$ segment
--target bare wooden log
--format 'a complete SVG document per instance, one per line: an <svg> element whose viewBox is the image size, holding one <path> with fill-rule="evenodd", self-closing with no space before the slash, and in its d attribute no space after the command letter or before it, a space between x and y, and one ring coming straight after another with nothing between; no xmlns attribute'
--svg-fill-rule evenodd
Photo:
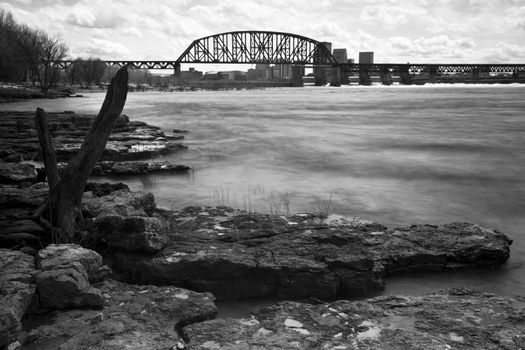
<svg viewBox="0 0 525 350"><path fill-rule="evenodd" d="M127 96L128 71L126 67L122 67L112 80L104 101L91 130L86 136L78 153L72 157L62 175L55 186L51 187L51 178L50 185L49 208L51 213L50 220L52 224L60 229L59 242L71 242L75 241L74 233L81 214L81 201L85 186L96 162L104 150L113 128L124 107ZM52 147L51 143L44 140L45 135L39 133L40 140L42 147ZM53 167L51 159L49 166ZM49 170L46 162L46 172ZM50 168L51 173L55 171Z"/></svg>
<svg viewBox="0 0 525 350"><path fill-rule="evenodd" d="M47 114L42 108L37 108L35 119L35 123L39 139L40 145L42 149L45 169L48 180L50 191L56 186L60 179L57 164L56 156L46 119L47 119Z"/></svg>

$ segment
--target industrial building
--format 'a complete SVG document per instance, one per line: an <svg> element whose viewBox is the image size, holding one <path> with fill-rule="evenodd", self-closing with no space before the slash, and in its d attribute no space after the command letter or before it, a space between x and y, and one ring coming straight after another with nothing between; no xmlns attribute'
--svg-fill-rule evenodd
<svg viewBox="0 0 525 350"><path fill-rule="evenodd" d="M359 63L369 64L373 64L374 62L374 52L359 52Z"/></svg>
<svg viewBox="0 0 525 350"><path fill-rule="evenodd" d="M347 50L344 48L333 49L333 55L337 62L340 63L348 63Z"/></svg>

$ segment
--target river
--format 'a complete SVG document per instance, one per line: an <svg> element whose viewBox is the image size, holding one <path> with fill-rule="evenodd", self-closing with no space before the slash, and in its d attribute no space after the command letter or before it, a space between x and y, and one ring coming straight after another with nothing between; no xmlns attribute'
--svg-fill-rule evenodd
<svg viewBox="0 0 525 350"><path fill-rule="evenodd" d="M390 226L420 223L439 224L457 221L468 221L497 228L512 238L511 258L504 268L494 271L473 271L457 273L415 275L388 279L386 293L420 294L444 288L466 286L504 295L525 294L525 85L454 85L280 88L260 90L204 91L168 93L156 92L130 93L124 111L130 118L158 125L168 132L175 128L189 130L185 142L189 151L166 157L171 161L191 166L194 170L189 176L153 175L124 179L132 189L153 192L159 205L176 208L192 205L229 205L253 211L282 212L326 211L370 219ZM34 110L38 105L49 111L73 110L79 113L97 113L105 94L92 93L83 98L25 101L0 105L0 110Z"/></svg>

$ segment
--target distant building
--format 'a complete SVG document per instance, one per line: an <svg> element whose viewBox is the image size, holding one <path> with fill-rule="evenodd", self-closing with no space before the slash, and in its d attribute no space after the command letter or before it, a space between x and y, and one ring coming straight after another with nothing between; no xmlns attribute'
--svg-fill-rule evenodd
<svg viewBox="0 0 525 350"><path fill-rule="evenodd" d="M180 74L180 78L184 80L198 80L202 78L203 76L203 72L195 70L195 68L189 68L189 70L187 71L181 71Z"/></svg>
<svg viewBox="0 0 525 350"><path fill-rule="evenodd" d="M263 80L278 79L291 78L292 74L292 65L288 64L275 64L273 67L268 64L256 64L255 68L248 69L247 76L248 80Z"/></svg>
<svg viewBox="0 0 525 350"><path fill-rule="evenodd" d="M347 63L354 64L355 63L355 59L353 58L349 58L347 61Z"/></svg>
<svg viewBox="0 0 525 350"><path fill-rule="evenodd" d="M331 54L332 52L332 43L330 42L321 42L321 44L323 44L327 49Z"/></svg>
<svg viewBox="0 0 525 350"><path fill-rule="evenodd" d="M204 73L203 79L208 80L219 80L220 78L220 72L213 71L209 71Z"/></svg>
<svg viewBox="0 0 525 350"><path fill-rule="evenodd" d="M374 63L374 52L359 52L359 63L372 64Z"/></svg>
<svg viewBox="0 0 525 350"><path fill-rule="evenodd" d="M284 79L293 77L292 76L292 65L290 64L276 64L274 68L274 78L279 78Z"/></svg>
<svg viewBox="0 0 525 350"><path fill-rule="evenodd" d="M223 71L219 72L220 79L233 80L246 80L246 72L237 70L233 70L235 71Z"/></svg>
<svg viewBox="0 0 525 350"><path fill-rule="evenodd" d="M333 55L337 62L340 63L347 63L348 60L347 55L347 51L345 48L341 48L339 49L334 49L333 51Z"/></svg>
<svg viewBox="0 0 525 350"><path fill-rule="evenodd" d="M246 72L242 71L222 71L218 72L213 71L209 72L206 72L203 77L203 79L208 80L246 80Z"/></svg>
<svg viewBox="0 0 525 350"><path fill-rule="evenodd" d="M270 68L269 64L256 64L255 68L252 68L248 69L247 75L248 79L253 80L263 80L271 78L271 72L269 72L269 68Z"/></svg>

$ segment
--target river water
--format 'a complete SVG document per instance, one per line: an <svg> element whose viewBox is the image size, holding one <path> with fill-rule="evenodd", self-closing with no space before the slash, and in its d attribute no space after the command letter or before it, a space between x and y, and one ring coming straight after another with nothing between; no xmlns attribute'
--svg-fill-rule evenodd
<svg viewBox="0 0 525 350"><path fill-rule="evenodd" d="M502 270L417 275L387 279L387 293L419 294L444 288L466 286L500 294L525 294L525 85L452 85L344 87L340 88L315 87L256 90L130 93L124 111L130 118L158 125L168 132L175 128L188 130L185 143L189 151L166 157L171 161L188 165L195 169L190 175L152 175L124 179L132 189L154 192L158 205L175 208L191 205L229 205L253 211L280 212L326 211L371 219L389 226L419 223L440 224L455 221L468 221L497 228L512 238L511 259ZM0 110L34 110L38 105L50 111L72 110L81 113L97 113L105 94L94 93L78 99L34 100L0 105Z"/></svg>

